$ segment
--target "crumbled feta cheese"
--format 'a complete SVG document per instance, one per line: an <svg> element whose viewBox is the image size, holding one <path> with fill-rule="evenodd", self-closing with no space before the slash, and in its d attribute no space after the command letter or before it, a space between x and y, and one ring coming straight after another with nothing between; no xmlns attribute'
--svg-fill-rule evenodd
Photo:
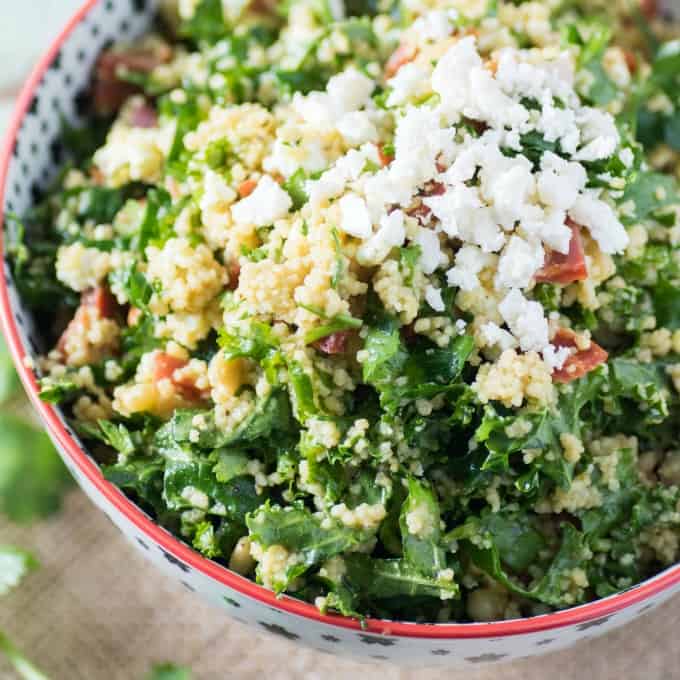
<svg viewBox="0 0 680 680"><path fill-rule="evenodd" d="M544 260L544 250L539 242L530 242L515 234L510 237L501 255L498 264L498 268L495 279L495 284L498 289L505 288L526 288L532 280L536 272L542 267Z"/></svg>
<svg viewBox="0 0 680 680"><path fill-rule="evenodd" d="M541 159L541 171L538 176L537 185L539 197L544 204L557 209L568 210L575 202L579 194L585 187L587 179L586 171L581 164L564 160L552 152L545 152Z"/></svg>
<svg viewBox="0 0 680 680"><path fill-rule="evenodd" d="M460 114L476 120L484 120L492 127L502 129L506 126L512 128L523 126L530 116L526 108L505 94L498 83L484 66L481 58L476 49L476 39L471 35L456 42L439 61L433 73L432 80L433 90L440 95L442 109L451 121L456 120Z"/></svg>
<svg viewBox="0 0 680 680"><path fill-rule="evenodd" d="M634 154L630 148L623 148L619 154L619 158L626 168L632 167L634 160Z"/></svg>
<svg viewBox="0 0 680 680"><path fill-rule="evenodd" d="M420 17L413 23L412 30L424 41L432 41L437 42L445 39L452 33L452 26L458 17L458 12L453 8L448 10L432 10L427 12Z"/></svg>
<svg viewBox="0 0 680 680"><path fill-rule="evenodd" d="M344 113L356 110L367 104L376 85L373 80L360 72L355 67L350 67L343 72L330 78L327 85L327 92L334 104Z"/></svg>
<svg viewBox="0 0 680 680"><path fill-rule="evenodd" d="M521 349L526 352L531 350L540 351L548 345L548 324L545 318L543 308L540 303L527 300L518 289L512 289L499 305L499 311L513 334L519 342Z"/></svg>
<svg viewBox="0 0 680 680"><path fill-rule="evenodd" d="M298 93L293 97L292 104L295 111L304 121L316 127L326 128L335 126L344 115L362 108L368 103L375 83L352 66L345 71L334 76L328 81L326 92L312 92L305 96Z"/></svg>
<svg viewBox="0 0 680 680"><path fill-rule="evenodd" d="M341 215L339 230L349 235L362 239L366 239L372 234L372 222L364 199L353 193L348 193L340 199L339 204Z"/></svg>
<svg viewBox="0 0 680 680"><path fill-rule="evenodd" d="M482 325L480 329L481 336L487 345L492 346L496 346L502 351L509 349L514 349L518 343L511 333L492 322L489 322Z"/></svg>
<svg viewBox="0 0 680 680"><path fill-rule="evenodd" d="M569 212L570 217L577 223L588 228L592 236L598 244L601 251L607 254L622 253L628 245L629 238L625 229L616 216L613 209L606 203L598 198L598 192L594 190L588 190L579 196Z"/></svg>
<svg viewBox="0 0 680 680"><path fill-rule="evenodd" d="M441 222L443 231L452 238L460 238L464 241L471 242L479 246L485 252L494 252L500 250L505 242L505 237L501 231L494 217L492 209L483 205L477 187L469 187L463 184L458 184L448 189L442 196L432 196L424 199L424 203Z"/></svg>
<svg viewBox="0 0 680 680"><path fill-rule="evenodd" d="M513 159L506 158L496 146L485 146L482 155L482 166L480 174L481 195L493 206L495 220L507 230L511 230L517 221L525 217L528 202L535 189L535 180L532 174L532 165L523 155Z"/></svg>
<svg viewBox="0 0 680 680"><path fill-rule="evenodd" d="M276 139L272 147L270 155L264 159L263 166L266 171L271 173L280 172L284 177L288 178L301 168L308 173L315 173L327 167L328 163L321 141L307 136L301 143L292 143L284 139Z"/></svg>
<svg viewBox="0 0 680 680"><path fill-rule="evenodd" d="M456 253L455 260L455 265L447 271L447 279L448 285L458 287L466 291L471 291L478 287L480 283L477 275L493 261L491 256L485 253L479 248L473 245L465 245Z"/></svg>
<svg viewBox="0 0 680 680"><path fill-rule="evenodd" d="M551 344L548 344L542 351L543 358L547 365L552 369L558 370L562 368L572 352L569 347L560 347L558 348Z"/></svg>
<svg viewBox="0 0 680 680"><path fill-rule="evenodd" d="M292 206L292 201L288 193L283 189L269 176L264 175L253 192L247 197L232 206L231 210L234 221L240 223L253 225L257 227L268 226L278 219L285 217Z"/></svg>
<svg viewBox="0 0 680 680"><path fill-rule="evenodd" d="M388 86L392 89L388 97L387 102L387 106L398 106L405 103L411 99L421 96L429 91L429 72L421 65L412 62L402 66L394 77L387 82Z"/></svg>
<svg viewBox="0 0 680 680"><path fill-rule="evenodd" d="M388 255L393 248L402 246L406 237L406 231L404 225L404 214L401 210L396 210L381 219L379 228L375 234L361 245L357 252L357 258L360 263L365 266L370 266L380 264Z"/></svg>
<svg viewBox="0 0 680 680"><path fill-rule="evenodd" d="M431 274L440 266L442 258L442 254L440 242L437 233L429 229L420 228L412 242L421 247L420 266L424 274Z"/></svg>
<svg viewBox="0 0 680 680"><path fill-rule="evenodd" d="M567 215L564 210L556 209L549 209L534 218L522 220L521 226L526 234L540 239L541 241L552 249L562 253L568 253L572 236L572 230L567 226L566 221Z"/></svg>
<svg viewBox="0 0 680 680"><path fill-rule="evenodd" d="M367 142L376 142L379 138L379 133L370 116L366 111L354 111L346 114L339 120L337 128L346 143L351 146L359 146Z"/></svg>
<svg viewBox="0 0 680 680"><path fill-rule="evenodd" d="M425 297L426 301L430 306L433 310L441 312L445 310L445 306L442 298L442 294L440 289L435 287L431 285L427 285L425 292Z"/></svg>
<svg viewBox="0 0 680 680"><path fill-rule="evenodd" d="M584 107L579 110L577 117L577 122L581 130L581 140L583 145L573 156L573 160L594 161L607 158L613 154L620 141L620 137L613 118L610 114L595 108Z"/></svg>

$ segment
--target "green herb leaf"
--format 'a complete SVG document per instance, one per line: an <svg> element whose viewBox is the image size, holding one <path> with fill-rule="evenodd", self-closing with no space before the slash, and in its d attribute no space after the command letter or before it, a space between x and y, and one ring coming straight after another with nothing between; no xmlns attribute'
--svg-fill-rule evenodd
<svg viewBox="0 0 680 680"><path fill-rule="evenodd" d="M423 573L434 577L442 570L446 568L445 554L439 543L441 537L439 504L433 491L426 487L423 483L411 478L408 483L408 496L402 507L400 518L400 526L403 546L404 558L417 569Z"/></svg>
<svg viewBox="0 0 680 680"><path fill-rule="evenodd" d="M322 526L321 521L303 508L284 508L266 505L260 507L253 515L246 518L246 523L250 532L251 539L266 547L274 545L281 545L300 556L300 562L290 566L283 582L276 584L278 592L286 588L291 579L299 576L311 566L320 564L334 556L356 547L370 536L367 532L337 524L328 527Z"/></svg>
<svg viewBox="0 0 680 680"><path fill-rule="evenodd" d="M191 680L191 672L186 668L177 666L171 663L162 663L154 666L153 670L151 672L146 678L146 680Z"/></svg>
<svg viewBox="0 0 680 680"><path fill-rule="evenodd" d="M23 550L10 546L4 545L0 545L0 596L5 595L19 584L26 574L38 566L37 560L29 553Z"/></svg>

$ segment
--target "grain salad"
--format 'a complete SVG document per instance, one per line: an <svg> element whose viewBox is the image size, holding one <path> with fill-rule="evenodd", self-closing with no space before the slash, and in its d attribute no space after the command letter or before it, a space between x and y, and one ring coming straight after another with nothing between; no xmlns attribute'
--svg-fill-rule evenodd
<svg viewBox="0 0 680 680"><path fill-rule="evenodd" d="M46 198L26 215L7 219L8 251L13 278L53 349L35 361L43 400L60 404L109 479L161 524L203 554L273 590L312 602L323 612L418 621L481 621L537 615L600 598L633 586L677 561L680 553L680 204L676 183L680 174L680 44L649 2L442 0L242 0L184 0L163 3L155 32L132 44L113 45L100 55L93 74L90 123L63 133L71 158Z"/></svg>

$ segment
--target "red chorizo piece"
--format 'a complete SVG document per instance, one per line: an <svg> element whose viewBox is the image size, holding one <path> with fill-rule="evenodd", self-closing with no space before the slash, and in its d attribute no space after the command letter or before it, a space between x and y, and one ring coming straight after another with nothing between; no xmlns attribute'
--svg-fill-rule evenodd
<svg viewBox="0 0 680 680"><path fill-rule="evenodd" d="M415 46L408 44L401 44L390 57L386 63L384 74L386 79L389 79L395 76L402 66L414 60L417 53L417 49Z"/></svg>
<svg viewBox="0 0 680 680"><path fill-rule="evenodd" d="M583 376L593 369L607 361L608 353L596 343L591 340L587 349L578 349L575 332L569 329L560 328L551 342L558 348L565 347L578 350L568 357L561 369L555 369L552 374L553 381L561 383L568 383Z"/></svg>
<svg viewBox="0 0 680 680"><path fill-rule="evenodd" d="M190 378L175 375L177 371L188 365L188 360L180 359L163 352L158 352L155 357L154 362L154 381L169 379L177 389L180 394L187 400L196 402L201 401L207 398L207 394L200 390Z"/></svg>
<svg viewBox="0 0 680 680"><path fill-rule="evenodd" d="M540 283L552 283L567 284L587 279L588 275L582 241L580 235L580 226L568 220L568 225L572 230L572 236L567 255L553 250L547 252L544 265L536 274L536 281Z"/></svg>
<svg viewBox="0 0 680 680"><path fill-rule="evenodd" d="M347 344L352 332L351 330L343 330L334 332L314 342L313 345L317 350L325 354L330 355L344 354L347 348Z"/></svg>

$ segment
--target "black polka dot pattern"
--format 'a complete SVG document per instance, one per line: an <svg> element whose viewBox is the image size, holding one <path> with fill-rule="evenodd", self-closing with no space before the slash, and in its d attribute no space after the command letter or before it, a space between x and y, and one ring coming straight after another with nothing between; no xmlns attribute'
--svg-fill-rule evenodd
<svg viewBox="0 0 680 680"><path fill-rule="evenodd" d="M375 636L363 634L359 634L359 638L364 644L369 645L377 645L386 647L395 645L396 641L394 639Z"/></svg>
<svg viewBox="0 0 680 680"><path fill-rule="evenodd" d="M162 549L163 556L167 562L176 567L183 572L187 574L190 570L190 567L170 553Z"/></svg>
<svg viewBox="0 0 680 680"><path fill-rule="evenodd" d="M465 657L465 660L470 663L476 664L481 663L489 663L498 661L507 657L509 655L507 654L486 653L478 656Z"/></svg>
<svg viewBox="0 0 680 680"><path fill-rule="evenodd" d="M274 623L269 623L262 621L258 621L259 625L264 629L270 633L276 634L289 640L296 640L300 638L300 635L297 634L288 630L282 626Z"/></svg>
<svg viewBox="0 0 680 680"><path fill-rule="evenodd" d="M595 627L599 627L607 623L612 617L611 615L589 621L584 623L577 626L577 631L584 631Z"/></svg>

